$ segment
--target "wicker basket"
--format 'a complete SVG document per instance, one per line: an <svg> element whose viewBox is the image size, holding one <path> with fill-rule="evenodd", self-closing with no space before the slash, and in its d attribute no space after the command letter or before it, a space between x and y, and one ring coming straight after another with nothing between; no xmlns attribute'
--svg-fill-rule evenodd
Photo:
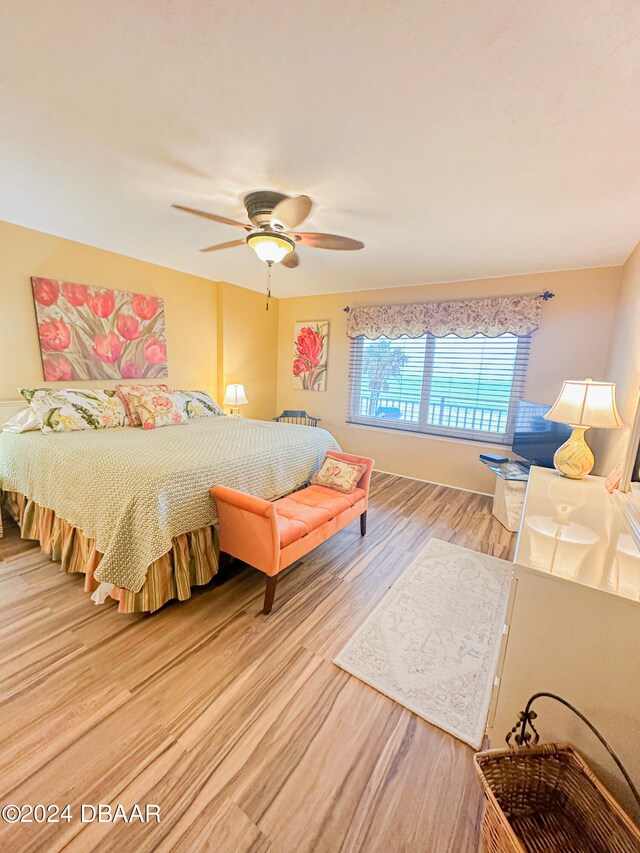
<svg viewBox="0 0 640 853"><path fill-rule="evenodd" d="M571 746L564 744L549 744L517 749L496 749L478 753L475 757L476 771L486 798L485 811L482 823L482 836L487 853L567 853L574 851L581 853L640 853L640 830L596 777L581 757Z"/></svg>

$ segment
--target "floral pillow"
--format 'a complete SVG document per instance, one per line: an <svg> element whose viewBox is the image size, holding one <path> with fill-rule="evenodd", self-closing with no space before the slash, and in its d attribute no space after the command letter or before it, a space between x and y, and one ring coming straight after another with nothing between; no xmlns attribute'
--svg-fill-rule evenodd
<svg viewBox="0 0 640 853"><path fill-rule="evenodd" d="M224 413L217 403L206 392L200 391L182 391L173 391L173 396L181 410L185 414L188 419L223 415Z"/></svg>
<svg viewBox="0 0 640 853"><path fill-rule="evenodd" d="M124 405L130 426L135 427L141 426L141 420L136 410L136 403L132 396L139 392L150 391L165 393L170 393L170 388L165 384L159 384L157 385L116 385L116 393Z"/></svg>
<svg viewBox="0 0 640 853"><path fill-rule="evenodd" d="M38 420L42 433L92 429L99 429L123 426L127 423L126 409L114 390L74 389L30 389L20 388L20 392L30 405Z"/></svg>
<svg viewBox="0 0 640 853"><path fill-rule="evenodd" d="M140 418L143 429L153 429L164 426L186 423L187 417L180 409L172 393L145 390L131 394L130 398L134 400L137 413Z"/></svg>
<svg viewBox="0 0 640 853"><path fill-rule="evenodd" d="M353 463L332 457L326 456L320 468L311 479L311 483L335 490L347 494L352 493L366 470L366 465L359 463Z"/></svg>

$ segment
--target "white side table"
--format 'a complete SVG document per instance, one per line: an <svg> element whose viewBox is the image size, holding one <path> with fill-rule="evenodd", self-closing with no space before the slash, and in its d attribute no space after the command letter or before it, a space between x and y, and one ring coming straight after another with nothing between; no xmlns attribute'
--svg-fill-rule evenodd
<svg viewBox="0 0 640 853"><path fill-rule="evenodd" d="M508 531L518 532L523 510L527 483L529 474L515 463L511 462L492 464L482 461L496 476L492 514Z"/></svg>
<svg viewBox="0 0 640 853"><path fill-rule="evenodd" d="M508 531L517 532L519 528L524 505L526 488L526 481L516 480L507 480L497 474L492 511L494 516Z"/></svg>

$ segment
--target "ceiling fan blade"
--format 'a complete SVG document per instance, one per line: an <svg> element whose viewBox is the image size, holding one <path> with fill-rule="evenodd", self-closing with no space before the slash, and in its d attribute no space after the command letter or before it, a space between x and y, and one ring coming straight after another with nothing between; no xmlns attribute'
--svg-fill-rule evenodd
<svg viewBox="0 0 640 853"><path fill-rule="evenodd" d="M207 212L194 209L180 205L173 204L172 207L179 210L211 220L225 224L231 225L236 227L240 227L247 231L253 230L251 225L242 223L232 219Z"/></svg>
<svg viewBox="0 0 640 853"><path fill-rule="evenodd" d="M298 227L308 216L312 208L313 204L310 198L304 195L293 197L288 197L279 202L274 209L271 216L271 227L279 225L286 230Z"/></svg>
<svg viewBox="0 0 640 853"><path fill-rule="evenodd" d="M246 240L240 239L210 246L199 250L202 252L206 252L215 251L219 250L238 246L242 245L246 245Z"/></svg>
<svg viewBox="0 0 640 853"><path fill-rule="evenodd" d="M295 240L306 246L317 248L336 250L358 250L363 248L364 244L360 241L342 236L322 233L310 232L293 232L289 235Z"/></svg>
<svg viewBox="0 0 640 853"><path fill-rule="evenodd" d="M285 256L285 258L281 261L281 265L288 268L294 268L298 266L300 261L298 253L294 250Z"/></svg>

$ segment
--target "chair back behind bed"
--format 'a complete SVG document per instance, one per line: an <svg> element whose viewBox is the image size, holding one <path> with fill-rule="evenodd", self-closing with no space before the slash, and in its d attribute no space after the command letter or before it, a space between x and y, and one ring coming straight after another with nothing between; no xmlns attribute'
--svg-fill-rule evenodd
<svg viewBox="0 0 640 853"><path fill-rule="evenodd" d="M316 427L321 419L310 416L305 410L283 410L283 412L278 416L274 418L274 421L281 422L285 422Z"/></svg>

